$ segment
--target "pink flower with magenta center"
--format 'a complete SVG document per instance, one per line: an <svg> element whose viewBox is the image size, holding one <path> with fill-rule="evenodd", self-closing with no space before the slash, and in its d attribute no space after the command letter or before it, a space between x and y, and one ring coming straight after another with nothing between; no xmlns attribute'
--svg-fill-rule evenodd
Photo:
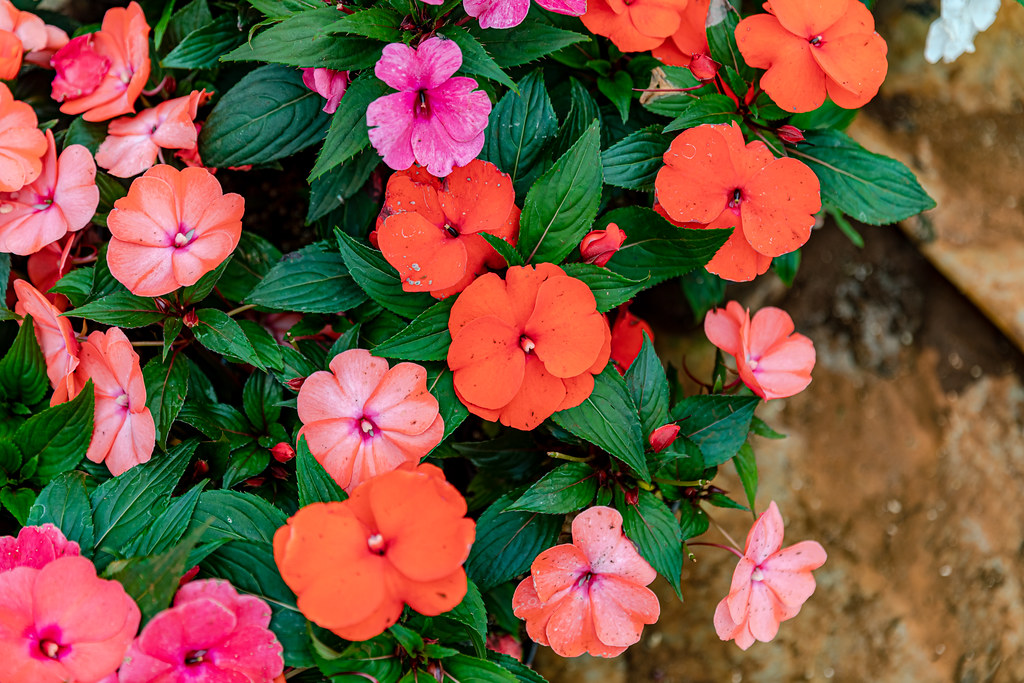
<svg viewBox="0 0 1024 683"><path fill-rule="evenodd" d="M824 564L827 556L821 545L814 541L804 541L782 549L784 530L781 514L773 500L765 512L760 515L748 534L744 552L734 572L729 595L719 603L714 616L715 629L722 640L734 640L741 649L746 650L757 640L767 642L774 638L781 622L796 616L804 603L814 592L816 584L811 572Z"/></svg>
<svg viewBox="0 0 1024 683"><path fill-rule="evenodd" d="M40 569L56 559L65 556L76 556L80 554L80 548L77 542L69 541L55 525L48 523L39 526L26 526L20 530L17 537L9 536L0 537L0 574L21 567Z"/></svg>
<svg viewBox="0 0 1024 683"><path fill-rule="evenodd" d="M486 93L474 90L478 83L472 78L452 77L462 64L462 52L455 42L434 36L424 41L415 49L400 43L387 44L375 68L376 76L398 92L378 98L367 109L370 141L388 166L396 170L405 170L415 162L426 167L430 174L439 177L448 176L454 165L465 166L479 154L483 147L485 130L492 105Z"/></svg>

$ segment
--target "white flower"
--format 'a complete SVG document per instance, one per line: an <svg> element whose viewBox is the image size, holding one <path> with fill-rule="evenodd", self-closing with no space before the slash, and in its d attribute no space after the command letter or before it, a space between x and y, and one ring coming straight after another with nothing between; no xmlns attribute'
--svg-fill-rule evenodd
<svg viewBox="0 0 1024 683"><path fill-rule="evenodd" d="M927 36L924 57L930 63L936 63L940 58L947 63L952 62L962 54L975 52L974 39L977 34L991 26L995 19L1000 5L1000 0L942 0L940 18L932 23Z"/></svg>

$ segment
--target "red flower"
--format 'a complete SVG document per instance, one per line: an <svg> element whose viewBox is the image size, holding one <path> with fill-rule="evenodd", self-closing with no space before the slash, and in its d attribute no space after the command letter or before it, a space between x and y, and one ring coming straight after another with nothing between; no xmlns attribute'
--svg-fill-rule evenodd
<svg viewBox="0 0 1024 683"><path fill-rule="evenodd" d="M757 141L745 145L741 130L736 123L717 125L703 125L681 132L664 156L665 164L656 177L657 211L676 224L684 227L735 228L729 239L706 266L707 270L729 280L748 281L767 270L773 257L788 253L807 243L814 221L814 214L821 209L820 184L812 169L792 158L776 159L764 143Z"/></svg>
<svg viewBox="0 0 1024 683"><path fill-rule="evenodd" d="M456 394L471 412L486 419L524 430L533 429L555 412L578 405L593 392L594 376L606 366L610 351L610 332L603 316L597 312L593 294L583 282L568 276L554 264L542 263L536 266L509 268L505 280L492 273L481 276L460 295L450 314L449 327L453 340L447 355L448 366L453 370Z"/></svg>
<svg viewBox="0 0 1024 683"><path fill-rule="evenodd" d="M475 536L475 523L466 517L466 501L436 466L404 464L398 469L376 476L357 487L345 502L315 503L300 509L274 536L274 558L285 582L297 594L299 610L312 621L348 640L365 640L378 635L399 619L405 604L421 614L432 616L451 610L463 600L468 586L463 566Z"/></svg>
<svg viewBox="0 0 1024 683"><path fill-rule="evenodd" d="M644 52L658 47L677 31L681 23L682 10L687 6L687 0L590 0L587 5L587 12L580 18L588 30L595 34L607 37L623 52Z"/></svg>
<svg viewBox="0 0 1024 683"><path fill-rule="evenodd" d="M654 337L653 330L647 322L629 312L627 303L619 307L611 333L611 359L620 374L624 374L639 354L642 348L644 333L653 343Z"/></svg>
<svg viewBox="0 0 1024 683"><path fill-rule="evenodd" d="M504 259L477 233L489 233L514 245L518 235L520 209L514 205L515 193L510 177L489 162L474 160L464 167L456 167L445 179L436 178L418 166L393 174L387 184L385 202L377 226L377 240L384 257L400 274L404 291L428 291L437 299L463 291L479 274L505 266Z"/></svg>
<svg viewBox="0 0 1024 683"><path fill-rule="evenodd" d="M887 73L887 45L874 29L873 16L864 4L856 0L828 0L809 4L797 0L771 0L763 5L769 13L744 18L736 28L737 45L745 60L751 66L767 69L759 85L780 108L794 112L808 112L822 105L827 94L838 106L849 109L860 108L874 97Z"/></svg>
<svg viewBox="0 0 1024 683"><path fill-rule="evenodd" d="M585 236L581 242L580 249L581 255L585 263L604 267L626 240L626 234L614 223L609 223L606 229L592 231Z"/></svg>

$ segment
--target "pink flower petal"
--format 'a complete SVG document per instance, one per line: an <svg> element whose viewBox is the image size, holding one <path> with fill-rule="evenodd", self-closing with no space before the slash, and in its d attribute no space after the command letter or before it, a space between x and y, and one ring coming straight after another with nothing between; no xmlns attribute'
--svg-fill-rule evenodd
<svg viewBox="0 0 1024 683"><path fill-rule="evenodd" d="M551 600L556 593L571 588L592 569L586 555L574 544L563 544L545 550L535 558L531 566L534 587L539 598L544 601Z"/></svg>
<svg viewBox="0 0 1024 683"><path fill-rule="evenodd" d="M525 18L529 10L530 0L463 0L463 8L469 16L477 18L481 28L507 29L519 25ZM567 14L571 12L561 12Z"/></svg>
<svg viewBox="0 0 1024 683"><path fill-rule="evenodd" d="M655 624L660 614L660 607L657 598L650 589L613 575L600 575L592 581L590 592L594 625L598 639L607 646L626 647L639 641L644 624Z"/></svg>

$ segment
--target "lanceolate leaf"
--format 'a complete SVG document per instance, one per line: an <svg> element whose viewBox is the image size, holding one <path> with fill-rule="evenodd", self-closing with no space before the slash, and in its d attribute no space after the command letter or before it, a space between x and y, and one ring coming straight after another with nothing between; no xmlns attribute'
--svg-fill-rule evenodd
<svg viewBox="0 0 1024 683"><path fill-rule="evenodd" d="M31 508L27 524L32 525L53 524L62 531L67 539L78 543L83 555L91 556L94 543L94 526L88 492L85 482L86 476L83 472L71 471L57 476L42 490Z"/></svg>
<svg viewBox="0 0 1024 683"><path fill-rule="evenodd" d="M655 177L664 164L663 156L670 143L669 137L661 134L656 126L642 129L629 135L606 150L602 154L604 181L609 184L629 189L639 189L648 190L653 188Z"/></svg>
<svg viewBox="0 0 1024 683"><path fill-rule="evenodd" d="M736 468L742 484L751 510L755 509L754 508L758 487L758 471L755 453L749 443L745 443L733 459L733 462Z"/></svg>
<svg viewBox="0 0 1024 683"><path fill-rule="evenodd" d="M669 421L669 387L665 372L648 336L644 333L642 346L640 352L626 372L624 379L631 396L638 409L644 438L649 439L652 432Z"/></svg>
<svg viewBox="0 0 1024 683"><path fill-rule="evenodd" d="M172 355L167 361L161 362L159 357L155 357L149 361L143 369L143 377L146 387L146 404L151 411L155 422L157 442L163 447L166 443L167 433L183 404L188 390L189 368L184 356Z"/></svg>
<svg viewBox="0 0 1024 683"><path fill-rule="evenodd" d="M631 280L605 268L591 264L578 263L565 265L563 269L567 274L584 282L594 294L598 312L606 312L631 299L638 292L647 287L648 282Z"/></svg>
<svg viewBox="0 0 1024 683"><path fill-rule="evenodd" d="M107 325L112 325L124 328L132 328L141 327L157 323L166 318L165 314L158 310L153 299L134 295L126 292L120 292L107 295L68 312L65 316L83 318Z"/></svg>
<svg viewBox="0 0 1024 683"><path fill-rule="evenodd" d="M477 523L475 540L466 564L466 570L472 580L483 590L513 578L527 570L537 554L556 543L562 523L562 517L531 512L505 511L515 498L506 494L493 504L482 514Z"/></svg>
<svg viewBox="0 0 1024 683"><path fill-rule="evenodd" d="M448 329L448 323L451 309L456 297L450 297L435 304L417 317L404 329L393 337L379 344L372 349L374 355L382 357L416 361L445 360L451 341L451 336Z"/></svg>
<svg viewBox="0 0 1024 683"><path fill-rule="evenodd" d="M224 312L216 309L201 309L196 312L198 323L192 329L194 335L201 344L212 351L226 355L239 361L251 364L262 370L266 369L244 332L236 322Z"/></svg>
<svg viewBox="0 0 1024 683"><path fill-rule="evenodd" d="M316 179L329 170L353 157L369 144L366 110L369 103L388 92L387 85L370 73L365 73L356 78L348 87L335 114L330 117L331 123L324 145L310 174L309 179Z"/></svg>
<svg viewBox="0 0 1024 683"><path fill-rule="evenodd" d="M95 399L92 381L89 380L74 400L48 408L30 418L21 425L14 434L13 439L20 449L26 462L36 456L39 462L34 477L44 483L56 475L74 468L85 455L93 433L93 416Z"/></svg>
<svg viewBox="0 0 1024 683"><path fill-rule="evenodd" d="M367 9L356 11L351 14L345 15L333 23L329 24L322 30L326 33L343 33L371 38L387 42L402 42L402 31L400 27L403 17L393 9L385 7L376 7Z"/></svg>
<svg viewBox="0 0 1024 683"><path fill-rule="evenodd" d="M497 65L494 60L473 36L464 28L456 26L449 26L441 29L439 33L451 39L458 45L462 52L463 61L460 70L466 74L480 76L497 82L511 89L516 90L514 82Z"/></svg>
<svg viewBox="0 0 1024 683"><path fill-rule="evenodd" d="M299 504L302 507L317 502L343 501L347 498L346 494L330 476L310 452L304 436L299 439L296 457L296 474Z"/></svg>
<svg viewBox="0 0 1024 683"><path fill-rule="evenodd" d="M216 67L220 56L244 43L246 35L238 24L237 16L229 13L219 17L212 22L188 34L160 63L166 68L205 69Z"/></svg>
<svg viewBox="0 0 1024 683"><path fill-rule="evenodd" d="M481 29L474 21L470 26L470 32L490 54L498 65L502 67L516 66L530 62L575 43L590 40L589 36L557 28L537 19L529 17L517 26L510 29Z"/></svg>
<svg viewBox="0 0 1024 683"><path fill-rule="evenodd" d="M45 360L34 333L34 323L31 316L26 316L11 347L0 361L0 396L9 401L17 400L28 407L41 401L50 387L46 372Z"/></svg>
<svg viewBox="0 0 1024 683"><path fill-rule="evenodd" d="M616 505L623 516L623 530L626 536L635 543L639 552L660 574L666 578L681 599L681 575L683 558L681 529L678 521L663 501L646 491L640 491L637 504L633 505L628 504L621 495L616 496Z"/></svg>
<svg viewBox="0 0 1024 683"><path fill-rule="evenodd" d="M245 302L279 310L337 314L353 308L366 300L366 296L356 284L348 271L340 254L328 251L323 243L317 243L286 255L270 271L246 298Z"/></svg>
<svg viewBox="0 0 1024 683"><path fill-rule="evenodd" d="M736 105L728 96L717 94L708 94L694 100L680 109L676 118L663 128L663 132L668 133L682 130L704 124L718 124L736 120L740 118L736 111Z"/></svg>
<svg viewBox="0 0 1024 683"><path fill-rule="evenodd" d="M688 397L672 408L672 416L681 427L680 435L688 437L700 447L707 467L719 465L732 458L746 441L754 411L760 401L758 397L742 396L704 395Z"/></svg>
<svg viewBox="0 0 1024 683"><path fill-rule="evenodd" d="M507 509L556 514L562 514L578 510L588 505L593 499L598 487L597 474L588 464L571 462L559 466L545 475L521 496Z"/></svg>
<svg viewBox="0 0 1024 683"><path fill-rule="evenodd" d="M372 249L337 229L336 236L344 262L355 281L369 297L385 308L405 318L414 318L432 305L435 300L426 293L408 293L403 291L399 274L384 258L380 252Z"/></svg>

